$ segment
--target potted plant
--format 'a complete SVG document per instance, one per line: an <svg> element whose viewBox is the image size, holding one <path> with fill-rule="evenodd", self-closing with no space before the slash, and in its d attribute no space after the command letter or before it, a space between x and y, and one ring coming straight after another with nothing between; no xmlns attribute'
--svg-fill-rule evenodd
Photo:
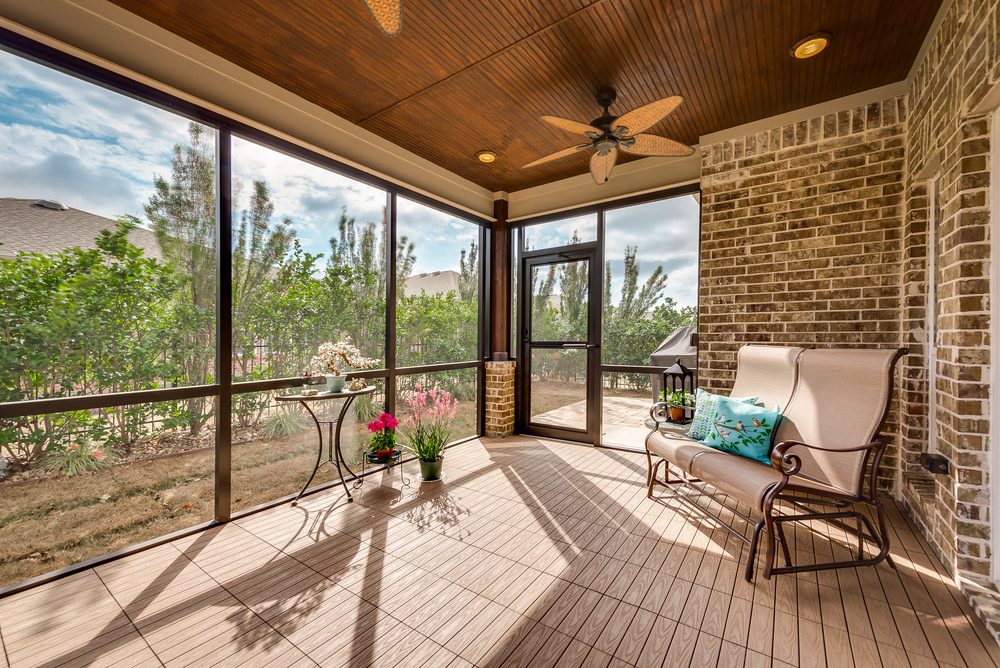
<svg viewBox="0 0 1000 668"><path fill-rule="evenodd" d="M366 449L367 453L373 453L376 460L384 460L391 459L395 453L396 437L394 430L400 423L391 415L383 412L376 420L368 424L367 428L373 435Z"/></svg>
<svg viewBox="0 0 1000 668"><path fill-rule="evenodd" d="M682 422L685 418L685 407L694 407L696 399L695 394L686 390L680 390L672 392L664 390L660 394L660 400L669 404L668 409L671 421Z"/></svg>
<svg viewBox="0 0 1000 668"><path fill-rule="evenodd" d="M453 399L449 392L428 391L422 390L420 385L416 385L416 390L407 400L412 414L404 420L404 435L407 442L404 448L418 459L423 481L440 480L443 458L443 450L450 437L450 428L458 406L458 399Z"/></svg>
<svg viewBox="0 0 1000 668"><path fill-rule="evenodd" d="M324 343L319 347L318 352L310 361L310 370L325 375L329 392L339 392L343 390L346 378L345 374L351 370L376 368L379 364L377 360L364 357L359 349L351 343L349 335L342 340Z"/></svg>

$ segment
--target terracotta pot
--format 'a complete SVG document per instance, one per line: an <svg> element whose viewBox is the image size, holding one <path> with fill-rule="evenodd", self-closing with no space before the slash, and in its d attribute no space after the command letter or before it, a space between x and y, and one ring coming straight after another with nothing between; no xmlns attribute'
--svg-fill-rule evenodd
<svg viewBox="0 0 1000 668"><path fill-rule="evenodd" d="M391 449L387 450L376 450L376 457L379 459L388 459L393 457L394 450Z"/></svg>
<svg viewBox="0 0 1000 668"><path fill-rule="evenodd" d="M676 407L668 407L670 419L677 422L683 421L685 417L685 412L684 408Z"/></svg>

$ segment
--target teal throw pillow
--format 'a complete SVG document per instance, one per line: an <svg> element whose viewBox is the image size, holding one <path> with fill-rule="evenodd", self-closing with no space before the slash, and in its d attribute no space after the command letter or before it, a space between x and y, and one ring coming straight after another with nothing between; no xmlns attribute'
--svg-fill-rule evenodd
<svg viewBox="0 0 1000 668"><path fill-rule="evenodd" d="M727 398L720 395L712 394L702 389L698 388L696 392L696 406L690 429L687 433L688 436L697 440L702 440L708 435L711 422L711 417L718 399ZM756 404L758 397L754 396L735 400L751 404Z"/></svg>
<svg viewBox="0 0 1000 668"><path fill-rule="evenodd" d="M765 463L770 463L770 454L774 429L781 417L781 413L721 396L714 406L710 421L709 433L701 442L707 446L726 451Z"/></svg>

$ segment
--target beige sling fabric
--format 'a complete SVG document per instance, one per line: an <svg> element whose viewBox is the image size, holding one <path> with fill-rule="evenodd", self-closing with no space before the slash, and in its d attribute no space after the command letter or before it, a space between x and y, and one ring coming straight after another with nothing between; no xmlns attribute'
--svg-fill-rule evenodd
<svg viewBox="0 0 1000 668"><path fill-rule="evenodd" d="M785 347L746 345L739 350L737 376L729 396L736 397L759 396L758 404L770 410L777 404L783 411L788 405L797 379L797 358L806 349L799 347Z"/></svg>
<svg viewBox="0 0 1000 668"><path fill-rule="evenodd" d="M735 455L713 450L712 454L700 454L692 461L690 474L706 482L718 489L747 504L759 511L763 511L763 499L769 489L780 481L781 475L774 467ZM793 476L788 484L820 493L837 492L842 490L798 476Z"/></svg>
<svg viewBox="0 0 1000 668"><path fill-rule="evenodd" d="M668 431L651 434L646 441L646 446L649 451L664 458L685 472L690 473L691 459L701 452L718 452L682 434Z"/></svg>
<svg viewBox="0 0 1000 668"><path fill-rule="evenodd" d="M800 358L798 384L773 442L798 441L811 445L834 449L855 447L869 443L875 437L890 398L891 384L890 372L897 350L812 349L804 352ZM825 452L800 447L789 450L803 460L800 474L848 494L857 494L866 452L850 453Z"/></svg>

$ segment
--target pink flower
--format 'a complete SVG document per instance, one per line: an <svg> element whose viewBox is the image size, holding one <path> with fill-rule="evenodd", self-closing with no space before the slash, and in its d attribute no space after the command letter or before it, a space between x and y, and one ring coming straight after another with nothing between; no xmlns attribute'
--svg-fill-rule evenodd
<svg viewBox="0 0 1000 668"><path fill-rule="evenodd" d="M381 431L383 427L379 421L373 421L367 425L368 430L374 433Z"/></svg>

